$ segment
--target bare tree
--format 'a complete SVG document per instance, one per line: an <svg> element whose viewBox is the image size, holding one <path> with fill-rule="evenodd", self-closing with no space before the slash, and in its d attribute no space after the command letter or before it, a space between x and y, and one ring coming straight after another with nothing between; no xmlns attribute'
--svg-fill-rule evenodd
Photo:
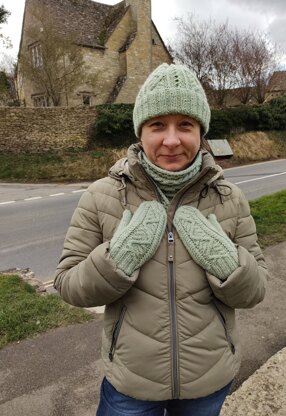
<svg viewBox="0 0 286 416"><path fill-rule="evenodd" d="M272 74L277 67L280 55L276 45L270 42L267 37L263 33L248 31L240 32L236 29L233 39L233 46L234 50L233 57L235 59L236 73L236 84L237 86L236 95L244 105L253 97L259 103L263 103L265 99L265 94L269 80Z"/></svg>
<svg viewBox="0 0 286 416"><path fill-rule="evenodd" d="M170 52L176 61L186 65L193 70L206 89L208 94L212 96L213 101L219 106L223 106L227 95L227 90L233 86L234 82L234 67L232 57L232 46L230 40L232 36L232 31L229 27L228 22L220 24L211 19L202 22L195 14L188 14L186 18L176 18L178 30L175 40L170 45Z"/></svg>
<svg viewBox="0 0 286 416"><path fill-rule="evenodd" d="M204 84L208 85L212 65L209 52L211 48L210 40L212 29L212 21L205 21L198 23L197 17L193 14L188 14L186 18L175 18L178 29L177 35L173 42L168 46L171 54L177 62L179 62L187 66L193 70L200 81Z"/></svg>
<svg viewBox="0 0 286 416"><path fill-rule="evenodd" d="M234 94L237 98L242 104L247 104L251 98L253 91L253 58L251 52L251 48L249 47L252 34L247 32L241 32L236 29L233 35L233 58L235 61L236 71L235 75L236 85L237 88L234 90Z"/></svg>
<svg viewBox="0 0 286 416"><path fill-rule="evenodd" d="M53 106L59 106L62 100L68 105L67 98L69 94L80 84L84 83L93 85L96 81L97 75L89 75L88 66L85 64L81 48L76 44L76 32L67 38L59 34L55 26L51 17L44 14L44 10L38 9L34 16L34 24L27 30L27 37L32 41L24 53L20 54L18 71L20 77L28 79L34 84L39 91L44 92L46 97L52 102ZM65 96L65 101L60 98Z"/></svg>
<svg viewBox="0 0 286 416"><path fill-rule="evenodd" d="M211 67L211 72L210 76L212 89L212 95L216 106L221 107L225 106L226 99L230 89L232 89L235 85L235 73L236 69L233 58L233 50L232 43L230 40L232 36L232 29L230 29L227 22L220 24L213 24L210 40L210 45L211 47L209 53L212 66Z"/></svg>
<svg viewBox="0 0 286 416"><path fill-rule="evenodd" d="M19 102L16 89L14 76L10 74L8 74L4 71L0 70L0 106L19 106Z"/></svg>
<svg viewBox="0 0 286 416"><path fill-rule="evenodd" d="M267 84L271 73L275 70L277 53L276 49L268 40L266 36L250 31L243 32L229 26L228 22L218 23L211 19L207 20L201 20L192 13L183 18L176 18L177 26L177 35L168 48L176 61L185 64L193 70L205 87L208 95L216 106L223 107L229 94L235 95L243 105L249 102L250 97L254 95L259 103L264 101Z"/></svg>
<svg viewBox="0 0 286 416"><path fill-rule="evenodd" d="M17 81L17 63L16 59L12 56L8 54L3 54L2 58L0 62L0 72L4 78L4 73L8 84L8 94L2 95L1 99L2 105L16 106L20 106L19 89L19 85Z"/></svg>
<svg viewBox="0 0 286 416"><path fill-rule="evenodd" d="M268 83L271 76L274 71L277 67L277 61L279 55L276 46L271 43L266 37L261 35L262 36L253 36L252 40L249 45L253 59L253 63L252 67L253 71L253 78L254 94L256 99L258 103L263 103L265 99L266 92Z"/></svg>

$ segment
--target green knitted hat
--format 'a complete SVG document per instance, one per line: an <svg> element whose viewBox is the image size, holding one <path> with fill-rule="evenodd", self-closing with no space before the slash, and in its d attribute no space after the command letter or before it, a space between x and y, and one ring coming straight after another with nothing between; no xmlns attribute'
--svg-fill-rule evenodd
<svg viewBox="0 0 286 416"><path fill-rule="evenodd" d="M163 115L172 114L182 114L187 115L197 120L202 125L205 135L209 129L210 115L210 110L206 96L202 86L193 72L184 66L164 63L155 69L149 76L141 88L136 99L133 114L133 120L135 133L138 138L142 124L148 119Z"/></svg>

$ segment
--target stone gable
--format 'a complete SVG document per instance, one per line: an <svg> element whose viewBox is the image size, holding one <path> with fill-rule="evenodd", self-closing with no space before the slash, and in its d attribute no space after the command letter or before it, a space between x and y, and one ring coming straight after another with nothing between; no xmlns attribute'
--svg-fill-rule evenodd
<svg viewBox="0 0 286 416"><path fill-rule="evenodd" d="M286 94L286 71L275 71L269 81L269 83L267 89L266 100L268 101L272 99L273 98L280 96L285 96Z"/></svg>

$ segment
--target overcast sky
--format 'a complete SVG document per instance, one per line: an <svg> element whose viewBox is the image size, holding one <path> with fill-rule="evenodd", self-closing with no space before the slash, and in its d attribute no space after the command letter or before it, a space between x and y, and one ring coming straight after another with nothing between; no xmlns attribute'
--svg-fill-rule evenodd
<svg viewBox="0 0 286 416"><path fill-rule="evenodd" d="M229 24L237 26L239 28L258 30L269 34L270 38L275 42L286 52L286 0L152 0L152 17L155 24L165 42L175 34L176 28L173 18L179 16L184 16L188 13L194 12L199 18L207 19L210 17L215 20L220 21L228 20ZM7 24L2 25L1 32L10 38L13 44L13 49L7 50L0 49L0 54L7 53L16 57L18 52L25 0L0 0L0 5L4 5L11 13ZM118 0L104 0L99 3L112 4L117 4Z"/></svg>

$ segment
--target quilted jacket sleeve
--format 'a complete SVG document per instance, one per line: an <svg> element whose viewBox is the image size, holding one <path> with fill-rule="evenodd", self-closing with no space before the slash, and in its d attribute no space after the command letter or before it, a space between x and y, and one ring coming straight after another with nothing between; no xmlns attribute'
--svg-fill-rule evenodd
<svg viewBox="0 0 286 416"><path fill-rule="evenodd" d="M109 254L109 242L102 242L102 233L99 223L97 210L94 195L87 190L82 196L72 218L64 243L64 248L56 272L54 282L54 286L59 292L61 296L66 302L75 306L93 307L108 304L123 296L133 284L139 274L137 270L130 276L126 275L116 267Z"/></svg>
<svg viewBox="0 0 286 416"><path fill-rule="evenodd" d="M268 274L263 254L257 242L256 226L253 218L250 213L249 205L243 193L239 189L239 199L237 221L235 233L233 241L237 246L239 257L239 266L224 282L212 275L207 274L209 283L216 297L225 304L233 308L251 308L263 300L265 293Z"/></svg>

